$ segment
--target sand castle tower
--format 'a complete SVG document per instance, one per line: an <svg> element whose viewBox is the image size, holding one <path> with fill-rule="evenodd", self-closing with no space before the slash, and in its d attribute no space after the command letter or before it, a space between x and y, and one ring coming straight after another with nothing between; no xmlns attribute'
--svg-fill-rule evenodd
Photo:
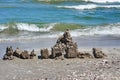
<svg viewBox="0 0 120 80"><path fill-rule="evenodd" d="M61 55L65 54L65 57L68 58L76 58L77 56L78 50L77 45L74 41L73 43L73 40L69 32L69 28L68 30L67 28L63 35L58 38L56 43L52 48L52 55L51 55L53 58L63 56Z"/></svg>

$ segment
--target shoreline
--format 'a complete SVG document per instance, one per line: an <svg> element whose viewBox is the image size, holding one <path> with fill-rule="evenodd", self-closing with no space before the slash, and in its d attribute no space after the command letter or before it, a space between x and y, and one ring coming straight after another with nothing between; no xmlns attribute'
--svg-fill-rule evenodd
<svg viewBox="0 0 120 80"><path fill-rule="evenodd" d="M57 38L41 38L39 39L28 40L14 41L8 41L0 42L0 48L1 54L0 52L0 57L1 59L4 54L5 54L5 50L7 46L12 46L14 50L18 47L23 50L25 50L32 51L30 50L34 49L38 51L39 50L40 52L40 49L45 48L51 49L51 48L56 42ZM75 43L76 41L79 49L81 48L85 49L83 48L120 48L120 39L109 37L73 37L73 41L74 39Z"/></svg>

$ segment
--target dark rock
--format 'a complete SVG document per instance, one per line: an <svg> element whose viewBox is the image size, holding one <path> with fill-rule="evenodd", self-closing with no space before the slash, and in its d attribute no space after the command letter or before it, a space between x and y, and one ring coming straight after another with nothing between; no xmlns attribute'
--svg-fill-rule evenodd
<svg viewBox="0 0 120 80"><path fill-rule="evenodd" d="M41 49L41 58L44 59L48 59L49 57L49 51L46 47L46 49Z"/></svg>
<svg viewBox="0 0 120 80"><path fill-rule="evenodd" d="M30 59L30 55L27 53L29 52L25 50L20 54L20 58L23 59Z"/></svg>
<svg viewBox="0 0 120 80"><path fill-rule="evenodd" d="M106 55L103 53L101 48L93 48L92 51L93 49L93 54L95 58L104 58Z"/></svg>

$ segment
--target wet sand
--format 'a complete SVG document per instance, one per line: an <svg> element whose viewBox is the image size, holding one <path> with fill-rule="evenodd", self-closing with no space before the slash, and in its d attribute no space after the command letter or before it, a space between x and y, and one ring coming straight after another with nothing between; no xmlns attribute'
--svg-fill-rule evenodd
<svg viewBox="0 0 120 80"><path fill-rule="evenodd" d="M33 40L35 39L27 40L20 40L8 41L4 41L0 42L0 49L1 53L0 54L0 59L3 55L4 53L5 55L5 48L8 46L12 46L14 50L15 49L18 47L23 50L27 50L31 51L32 49L39 50L42 48L51 48L56 42L57 38L39 38L41 39L37 39ZM117 37L102 36L104 37L100 36L102 37L90 37L92 36L88 37L84 37L84 36L82 37L73 37L73 41L76 42L77 42L78 47L81 48L87 48L85 47L91 48L95 47L104 48L104 47L107 48L120 48L120 39Z"/></svg>

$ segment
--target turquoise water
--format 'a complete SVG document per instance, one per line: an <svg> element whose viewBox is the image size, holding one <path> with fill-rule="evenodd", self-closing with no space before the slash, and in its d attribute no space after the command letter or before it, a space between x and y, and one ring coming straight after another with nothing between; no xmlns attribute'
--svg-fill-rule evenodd
<svg viewBox="0 0 120 80"><path fill-rule="evenodd" d="M71 35L76 37L81 36L100 36L107 35L119 37L120 33L120 1L118 0L89 0L89 3L88 0L77 1L71 1L55 2L45 2L29 0L0 0L0 40L14 40L29 39L44 38L48 37L53 38L51 37L56 37L61 34L67 28L69 28L71 31Z"/></svg>

